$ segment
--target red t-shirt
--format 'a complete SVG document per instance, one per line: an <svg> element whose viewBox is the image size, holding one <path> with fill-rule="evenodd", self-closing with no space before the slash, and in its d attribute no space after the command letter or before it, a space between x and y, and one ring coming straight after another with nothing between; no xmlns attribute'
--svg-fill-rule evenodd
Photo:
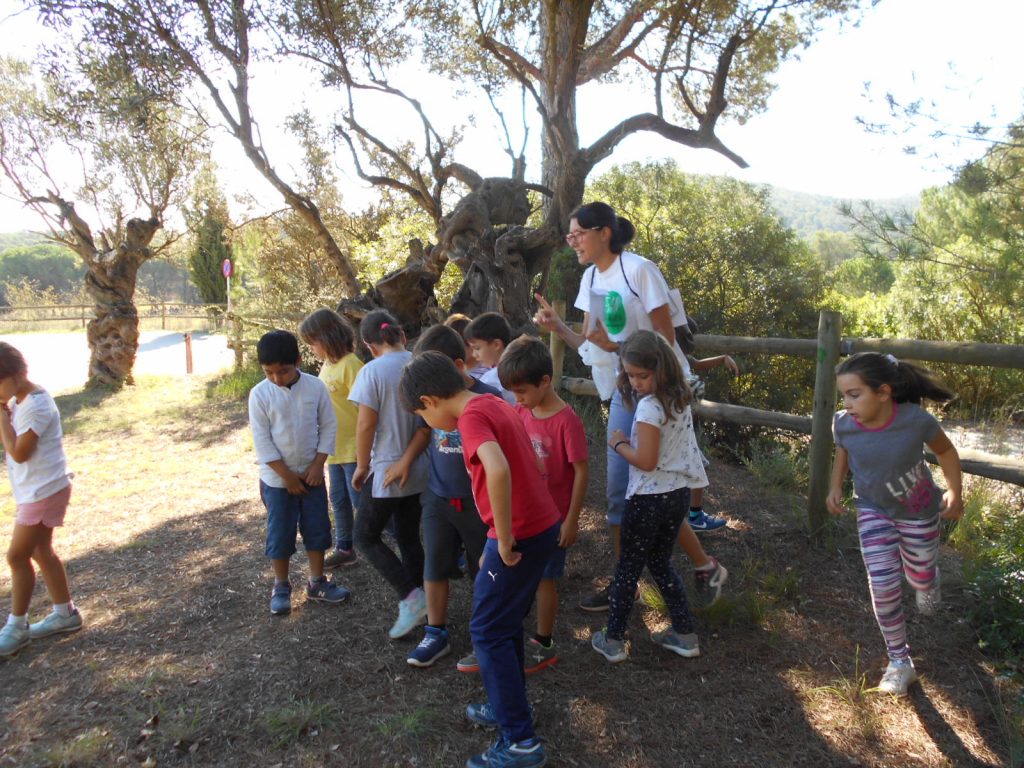
<svg viewBox="0 0 1024 768"><path fill-rule="evenodd" d="M468 402L458 422L458 429L462 439L464 460L471 475L474 499L481 519L488 527L488 538L497 538L493 522L493 511L486 484L486 474L477 454L480 445L494 440L503 451L510 469L511 489L511 534L518 540L529 538L543 532L560 521L559 513L545 483L539 462L522 422L510 405L494 395L479 395Z"/></svg>
<svg viewBox="0 0 1024 768"><path fill-rule="evenodd" d="M522 420L535 452L543 464L549 491L563 520L566 518L571 500L575 474L573 463L588 461L588 450L584 427L581 420L572 408L568 405L554 415L544 418L536 418L530 409L517 404L516 411Z"/></svg>

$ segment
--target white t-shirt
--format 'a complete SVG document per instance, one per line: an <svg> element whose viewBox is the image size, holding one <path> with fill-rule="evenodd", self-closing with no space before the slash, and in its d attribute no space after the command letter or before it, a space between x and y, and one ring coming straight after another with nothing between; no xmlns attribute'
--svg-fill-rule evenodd
<svg viewBox="0 0 1024 768"><path fill-rule="evenodd" d="M297 473L304 473L319 453L330 454L334 450L337 422L326 385L318 378L300 371L299 379L290 387L279 386L265 379L253 387L249 396L249 417L257 463L260 469L260 479L269 486L279 488L286 487L283 479L268 465L270 461L282 460L289 469Z"/></svg>
<svg viewBox="0 0 1024 768"><path fill-rule="evenodd" d="M493 367L485 370L478 379L483 383L495 389L500 396L509 404L515 406L516 402L515 395L510 391L504 388L500 381L497 365Z"/></svg>
<svg viewBox="0 0 1024 768"><path fill-rule="evenodd" d="M71 476L68 472L66 458L62 445L62 429L59 411L52 396L44 390L37 389L25 397L21 403L11 401L12 426L17 437L31 430L38 436L37 445L31 456L23 462L17 464L8 453L6 457L9 478L17 505L40 501L66 488L70 483Z"/></svg>
<svg viewBox="0 0 1024 768"><path fill-rule="evenodd" d="M649 260L632 252L624 251L603 273L593 264L584 272L574 306L590 315L591 327L600 319L611 340L618 342L624 341L637 330L654 330L650 317L651 312L670 303L668 284L658 266ZM673 337L672 346L682 366L684 375L690 375L689 363Z"/></svg>
<svg viewBox="0 0 1024 768"><path fill-rule="evenodd" d="M429 468L427 452L422 453L413 463L405 487L399 487L398 483L384 484L384 471L401 458L417 429L416 417L402 407L398 392L403 367L412 357L413 353L404 350L385 353L366 364L358 373L348 399L358 405L364 405L376 411L378 416L370 460L370 470L373 476L372 496L376 498L398 498L421 493L427 487Z"/></svg>
<svg viewBox="0 0 1024 768"><path fill-rule="evenodd" d="M654 395L645 395L637 405L630 441L633 448L637 447L637 423L647 423L656 426L660 431L658 462L654 470L646 472L630 465L626 496L659 494L682 488L702 488L709 485L694 432L691 409L688 405L682 412L677 412L673 420L666 420L663 407Z"/></svg>

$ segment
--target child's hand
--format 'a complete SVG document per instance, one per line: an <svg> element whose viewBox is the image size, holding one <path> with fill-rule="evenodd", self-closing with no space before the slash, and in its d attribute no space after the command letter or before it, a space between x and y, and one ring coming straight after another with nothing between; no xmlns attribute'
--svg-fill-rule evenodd
<svg viewBox="0 0 1024 768"><path fill-rule="evenodd" d="M391 485L393 482L397 481L400 489L404 487L409 477L410 470L410 466L402 460L388 466L384 473L383 480L385 486Z"/></svg>
<svg viewBox="0 0 1024 768"><path fill-rule="evenodd" d="M624 433L621 429L615 429L612 433L608 441L608 446L614 450L614 446L621 441L629 442L629 436Z"/></svg>
<svg viewBox="0 0 1024 768"><path fill-rule="evenodd" d="M516 544L515 538L512 538L507 541L498 540L498 549L500 557L506 566L512 567L519 563L522 557L522 553L518 552L513 549Z"/></svg>
<svg viewBox="0 0 1024 768"><path fill-rule="evenodd" d="M605 327L599 319L596 319L593 327L587 335L587 340L593 344L606 351L611 352L617 351L618 347L617 342L612 341L608 335Z"/></svg>
<svg viewBox="0 0 1024 768"><path fill-rule="evenodd" d="M939 513L939 517L945 519L958 519L962 518L964 511L962 499L957 494L952 491L947 490L943 495L943 504Z"/></svg>
<svg viewBox="0 0 1024 768"><path fill-rule="evenodd" d="M847 513L848 509L842 505L842 493L841 489L835 489L830 492L826 498L826 505L829 512L834 515L841 515Z"/></svg>
<svg viewBox="0 0 1024 768"><path fill-rule="evenodd" d="M739 375L739 367L731 356L727 355L722 355L722 364L734 375Z"/></svg>
<svg viewBox="0 0 1024 768"><path fill-rule="evenodd" d="M369 467L359 467L358 465L353 474L352 483L353 488L357 491L361 491L365 482L369 475Z"/></svg>
<svg viewBox="0 0 1024 768"><path fill-rule="evenodd" d="M319 486L324 484L324 474L322 466L318 467L315 464L310 466L302 477L303 482L308 486Z"/></svg>
<svg viewBox="0 0 1024 768"><path fill-rule="evenodd" d="M570 548L576 542L578 531L578 522L567 519L561 524L559 535L558 546L564 549Z"/></svg>
<svg viewBox="0 0 1024 768"><path fill-rule="evenodd" d="M303 478L297 473L293 472L289 472L284 478L287 492L291 495L303 495L308 492L306 486L303 482Z"/></svg>

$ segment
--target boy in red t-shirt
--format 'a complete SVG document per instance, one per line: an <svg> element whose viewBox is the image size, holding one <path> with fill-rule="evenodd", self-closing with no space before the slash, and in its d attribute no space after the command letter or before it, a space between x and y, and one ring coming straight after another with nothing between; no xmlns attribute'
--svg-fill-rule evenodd
<svg viewBox="0 0 1024 768"><path fill-rule="evenodd" d="M535 737L531 710L526 697L524 667L523 622L560 533L560 515L549 493L536 456L522 422L511 407L493 395L475 395L466 389L464 379L448 356L427 351L404 366L399 392L404 406L422 417L433 429L460 430L464 460L472 478L473 493L481 519L488 527L488 538L475 584L470 632L489 702L467 706L467 717L478 724L499 729L499 739L484 753L471 758L466 764L471 768L514 762L518 767L543 766L546 760L543 744Z"/></svg>
<svg viewBox="0 0 1024 768"><path fill-rule="evenodd" d="M526 645L527 662L525 673L531 674L557 662L558 658L553 639L554 627L558 604L557 579L564 577L567 550L576 540L580 512L586 493L588 474L588 447L583 423L572 407L562 400L552 386L553 362L547 346L537 337L523 335L508 345L498 365L498 374L503 387L515 395L517 402L516 410L523 422L535 451L543 465L548 488L562 519L558 544L547 565L537 592L537 632Z"/></svg>

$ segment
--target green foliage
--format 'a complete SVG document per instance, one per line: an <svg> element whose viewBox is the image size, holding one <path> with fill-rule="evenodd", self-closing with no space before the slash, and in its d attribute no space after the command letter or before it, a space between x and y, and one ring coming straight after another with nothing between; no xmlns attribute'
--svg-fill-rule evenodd
<svg viewBox="0 0 1024 768"><path fill-rule="evenodd" d="M637 227L637 235L629 247L659 263L670 285L680 288L687 309L705 333L741 336L815 338L819 311L825 291L824 274L807 245L773 215L765 190L730 179L701 177L684 174L671 161L617 167L595 180L588 189L588 199L607 200ZM813 362L778 356L750 356L738 361L745 375L735 378L715 377L711 399L784 412L810 412L813 388ZM707 425L712 437L733 446L758 433L758 429L722 423Z"/></svg>
<svg viewBox="0 0 1024 768"><path fill-rule="evenodd" d="M885 260L864 256L860 256L842 261L830 274L833 289L849 297L858 297L866 295L884 295L890 290L895 281L895 273L892 264Z"/></svg>
<svg viewBox="0 0 1024 768"><path fill-rule="evenodd" d="M227 301L226 281L222 272L222 261L232 258L232 251L226 235L230 222L226 199L218 186L212 165L207 161L197 175L193 189L191 204L184 210L191 233L191 243L188 254L188 271L203 303L223 303Z"/></svg>
<svg viewBox="0 0 1024 768"><path fill-rule="evenodd" d="M0 252L0 283L18 283L23 281L30 284L40 291L51 292L55 295L66 295L77 291L81 286L85 269L78 257L66 248L52 243L37 243L37 244L12 247ZM6 304L15 304L4 290L2 301Z"/></svg>
<svg viewBox="0 0 1024 768"><path fill-rule="evenodd" d="M813 249L822 265L827 269L834 269L847 260L860 255L857 240L853 235L847 232L823 231L816 231L811 241ZM780 217L785 221L785 216L780 213ZM848 227L850 221L845 220Z"/></svg>
<svg viewBox="0 0 1024 768"><path fill-rule="evenodd" d="M849 238L848 232L853 228L853 223L843 214L843 201L839 198L768 186L771 204L781 220L800 235L817 241L822 235L830 246L839 246ZM880 211L915 210L919 201L917 195L873 201L873 205ZM834 266L836 262L825 261L827 266ZM856 245L848 255L855 255Z"/></svg>

